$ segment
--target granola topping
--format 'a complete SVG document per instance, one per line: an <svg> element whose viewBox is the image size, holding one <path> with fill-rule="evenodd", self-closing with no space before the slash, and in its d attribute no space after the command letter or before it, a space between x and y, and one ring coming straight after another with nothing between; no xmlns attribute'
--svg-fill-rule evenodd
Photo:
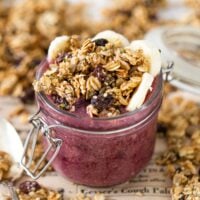
<svg viewBox="0 0 200 200"><path fill-rule="evenodd" d="M115 41L117 41L118 45L103 38L95 39L96 40L88 39L84 40L78 36L64 37L57 38L52 43L56 51L51 47L51 52L56 52L58 53L53 55L57 57L49 62L49 68L42 76L39 80L35 80L33 84L36 92L43 92L50 97L52 101L62 109L70 111L76 110L75 104L80 99L84 99L89 103L86 109L89 115L97 117L102 116L114 116L121 113L119 107L128 105L132 95L135 93L141 82L143 74L150 71L150 61L148 57L143 55L143 50L141 49L134 51L129 48L121 46L117 37L123 37L115 34ZM61 42L63 38L67 38L64 42L67 46L66 48ZM108 31L110 38L112 33L112 32ZM102 33L106 36L106 31Z"/></svg>

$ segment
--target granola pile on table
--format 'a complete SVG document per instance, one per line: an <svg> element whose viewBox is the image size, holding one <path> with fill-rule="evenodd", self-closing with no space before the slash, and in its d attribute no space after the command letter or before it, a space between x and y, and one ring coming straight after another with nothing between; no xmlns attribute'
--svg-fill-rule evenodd
<svg viewBox="0 0 200 200"><path fill-rule="evenodd" d="M157 17L157 13L160 8L165 6L166 4L166 0L136 0L132 1L128 0L122 0L124 1L117 0L112 7L113 8L108 8L104 10L104 14L106 19L104 23L106 23L107 29L112 29L124 35L129 39L143 38L144 35L149 29L159 25L159 20Z"/></svg>
<svg viewBox="0 0 200 200"><path fill-rule="evenodd" d="M52 0L23 0L16 4L14 4L8 9L2 4L0 7L0 95L7 95L20 96L23 102L33 101L34 93L31 85L35 75L35 69L36 67L44 57L49 43L56 35L81 33L85 34L88 29L88 25L84 20L83 13L84 9L83 5L73 5L69 4L64 0L60 0L56 1Z"/></svg>
<svg viewBox="0 0 200 200"><path fill-rule="evenodd" d="M166 138L168 147L166 152L163 153L157 160L158 164L166 166L167 170L167 174L171 177L172 181L172 185L171 194L173 200L194 199L199 199L200 193L200 128L200 106L196 103L192 102L181 97L175 97L173 98L165 99L163 103L162 108L159 115L159 122L158 131Z"/></svg>
<svg viewBox="0 0 200 200"><path fill-rule="evenodd" d="M25 181L20 184L16 191L18 196L19 200L57 200L64 200L63 192L65 191L61 190L63 189L56 191L49 189L46 188L42 186L35 181ZM78 194L74 197L68 199L71 200L105 200L105 199L104 195L100 194L96 194L93 196L88 196L81 193L79 194Z"/></svg>

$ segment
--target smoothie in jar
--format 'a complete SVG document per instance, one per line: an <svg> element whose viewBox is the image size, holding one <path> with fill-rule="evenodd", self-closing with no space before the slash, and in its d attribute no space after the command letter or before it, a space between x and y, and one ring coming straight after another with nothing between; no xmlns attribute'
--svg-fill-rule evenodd
<svg viewBox="0 0 200 200"><path fill-rule="evenodd" d="M135 175L147 164L151 157L154 149L156 124L158 111L162 100L162 76L160 72L161 65L160 52L150 44L145 41L141 40L134 41L130 43L126 38L119 34L112 31L105 31L98 34L93 38L89 39L84 39L78 36L62 36L55 39L50 45L47 59L42 63L37 72L37 78L34 83L38 104L41 109L41 116L48 125L57 124L52 130L54 137L61 139L63 143L60 151L53 163L54 169L67 178L76 183L92 186L109 186L125 182Z"/></svg>

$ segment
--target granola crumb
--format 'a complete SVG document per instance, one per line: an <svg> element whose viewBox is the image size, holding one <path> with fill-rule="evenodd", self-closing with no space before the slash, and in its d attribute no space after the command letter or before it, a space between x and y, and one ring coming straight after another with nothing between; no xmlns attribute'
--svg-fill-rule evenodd
<svg viewBox="0 0 200 200"><path fill-rule="evenodd" d="M82 193L79 193L81 194L78 194L74 197L70 198L70 200L105 200L106 199L104 195L99 193L98 193L93 196L89 196Z"/></svg>

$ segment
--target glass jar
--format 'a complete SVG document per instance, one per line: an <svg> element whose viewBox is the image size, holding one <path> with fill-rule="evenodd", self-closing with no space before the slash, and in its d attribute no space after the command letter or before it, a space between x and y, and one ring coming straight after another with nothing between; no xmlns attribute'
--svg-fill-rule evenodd
<svg viewBox="0 0 200 200"><path fill-rule="evenodd" d="M39 108L39 112L33 118L34 129L37 127L42 128L44 133L48 137L44 138L44 146L46 150L44 156L47 156L54 168L58 173L76 183L91 186L110 186L122 183L134 176L145 167L151 158L154 150L156 126L158 113L162 100L162 85L163 81L161 72L155 79L152 88L152 89L142 106L134 111L125 113L115 117L105 118L98 118L82 117L60 109L50 101L44 93L37 93L36 97ZM48 64L45 60L38 69L36 78L39 79L44 72L48 68ZM38 175L36 176L22 163L28 174L37 179ZM54 151L50 148L54 146ZM33 129L32 134L36 131Z"/></svg>
<svg viewBox="0 0 200 200"><path fill-rule="evenodd" d="M163 63L168 62L169 60L174 62L173 71L171 74L170 83L176 87L180 89L188 92L196 96L200 97L200 37L200 29L190 26L161 26L151 30L145 35L145 39L153 42L155 46L161 50L161 54Z"/></svg>

